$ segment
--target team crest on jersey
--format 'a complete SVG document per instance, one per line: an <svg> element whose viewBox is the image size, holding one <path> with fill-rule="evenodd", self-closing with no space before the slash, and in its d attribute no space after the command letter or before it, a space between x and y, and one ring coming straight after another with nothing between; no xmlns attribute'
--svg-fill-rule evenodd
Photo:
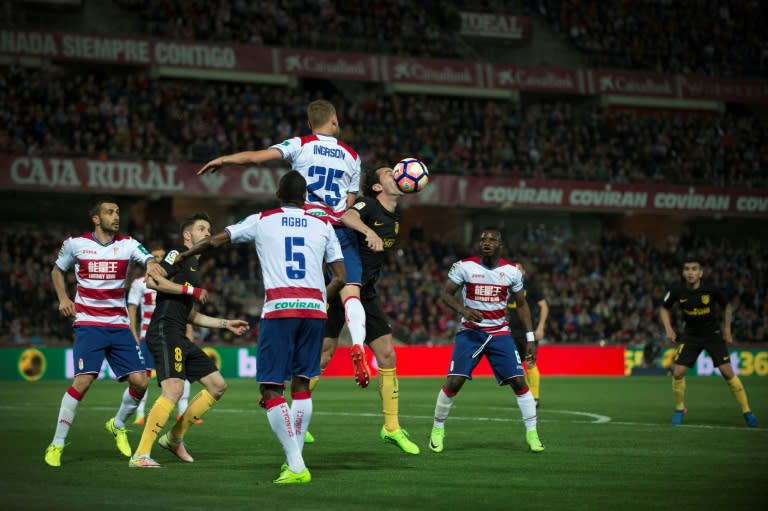
<svg viewBox="0 0 768 511"><path fill-rule="evenodd" d="M164 262L169 263L167 264L173 265L176 259L179 254L179 252L175 250L174 250L169 251L169 252L164 259Z"/></svg>
<svg viewBox="0 0 768 511"><path fill-rule="evenodd" d="M707 305L710 301L710 296L707 294L705 294L701 296L701 301L703 305Z"/></svg>
<svg viewBox="0 0 768 511"><path fill-rule="evenodd" d="M358 202L353 205L353 208L359 211L361 211L366 205L366 203L364 202Z"/></svg>

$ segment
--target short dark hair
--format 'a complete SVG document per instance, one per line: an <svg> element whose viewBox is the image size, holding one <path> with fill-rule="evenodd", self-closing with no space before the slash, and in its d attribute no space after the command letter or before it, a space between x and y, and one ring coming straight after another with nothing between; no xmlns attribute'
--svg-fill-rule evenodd
<svg viewBox="0 0 768 511"><path fill-rule="evenodd" d="M99 215L101 207L104 203L113 203L118 204L114 197L108 196L98 196L93 203L93 204L89 210L89 217L93 217L95 215Z"/></svg>
<svg viewBox="0 0 768 511"><path fill-rule="evenodd" d="M363 182L363 195L370 197L375 197L382 192L373 191L373 185L380 184L380 177L378 173L378 168L369 168L364 171Z"/></svg>
<svg viewBox="0 0 768 511"><path fill-rule="evenodd" d="M277 193L277 197L284 202L298 202L303 203L307 185L304 177L297 170L291 170L281 177Z"/></svg>
<svg viewBox="0 0 768 511"><path fill-rule="evenodd" d="M704 266L703 265L702 257L694 253L688 253L684 255L682 263L685 264L692 263L696 263L700 265L700 266Z"/></svg>
<svg viewBox="0 0 768 511"><path fill-rule="evenodd" d="M500 238L502 237L502 232L500 231L502 230L497 227L490 226L486 226L481 230L481 234L483 232L494 232L498 233Z"/></svg>
<svg viewBox="0 0 768 511"><path fill-rule="evenodd" d="M183 238L183 232L193 226L195 222L201 220L211 223L211 217L206 213L202 212L198 212L191 215L182 221L180 227L180 232Z"/></svg>

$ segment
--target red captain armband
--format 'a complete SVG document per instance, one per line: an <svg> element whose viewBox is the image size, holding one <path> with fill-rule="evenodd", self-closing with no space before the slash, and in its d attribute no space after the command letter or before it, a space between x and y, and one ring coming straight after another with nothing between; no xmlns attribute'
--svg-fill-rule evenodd
<svg viewBox="0 0 768 511"><path fill-rule="evenodd" d="M183 285L182 288L182 293L185 294L190 295L194 297L194 299L199 301L202 293L202 289L192 286L187 285Z"/></svg>

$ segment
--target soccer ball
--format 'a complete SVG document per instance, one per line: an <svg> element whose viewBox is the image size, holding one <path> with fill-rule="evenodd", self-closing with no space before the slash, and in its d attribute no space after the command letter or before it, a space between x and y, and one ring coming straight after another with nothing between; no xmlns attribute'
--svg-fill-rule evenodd
<svg viewBox="0 0 768 511"><path fill-rule="evenodd" d="M423 190L429 182L429 172L427 167L423 162L416 158L409 157L398 162L393 169L393 177L399 189L404 193L417 193Z"/></svg>

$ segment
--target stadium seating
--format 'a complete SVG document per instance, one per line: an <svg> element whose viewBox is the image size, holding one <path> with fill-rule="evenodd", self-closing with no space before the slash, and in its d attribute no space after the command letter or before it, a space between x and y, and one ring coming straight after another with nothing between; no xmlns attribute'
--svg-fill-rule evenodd
<svg viewBox="0 0 768 511"><path fill-rule="evenodd" d="M702 114L614 110L563 103L533 103L522 106L498 100L409 95L375 95L372 89L368 97L354 103L339 95L330 98L338 107L344 128L343 139L358 149L367 165L392 164L406 154L420 156L434 172L478 176L688 184L759 187L768 185L768 154L762 149L768 134L767 123L751 113ZM76 155L102 159L141 159L204 162L220 154L265 147L289 137L307 133L303 108L314 91L263 85L149 79L141 74L100 76L17 69L10 70L0 94L0 152L33 155Z"/></svg>

